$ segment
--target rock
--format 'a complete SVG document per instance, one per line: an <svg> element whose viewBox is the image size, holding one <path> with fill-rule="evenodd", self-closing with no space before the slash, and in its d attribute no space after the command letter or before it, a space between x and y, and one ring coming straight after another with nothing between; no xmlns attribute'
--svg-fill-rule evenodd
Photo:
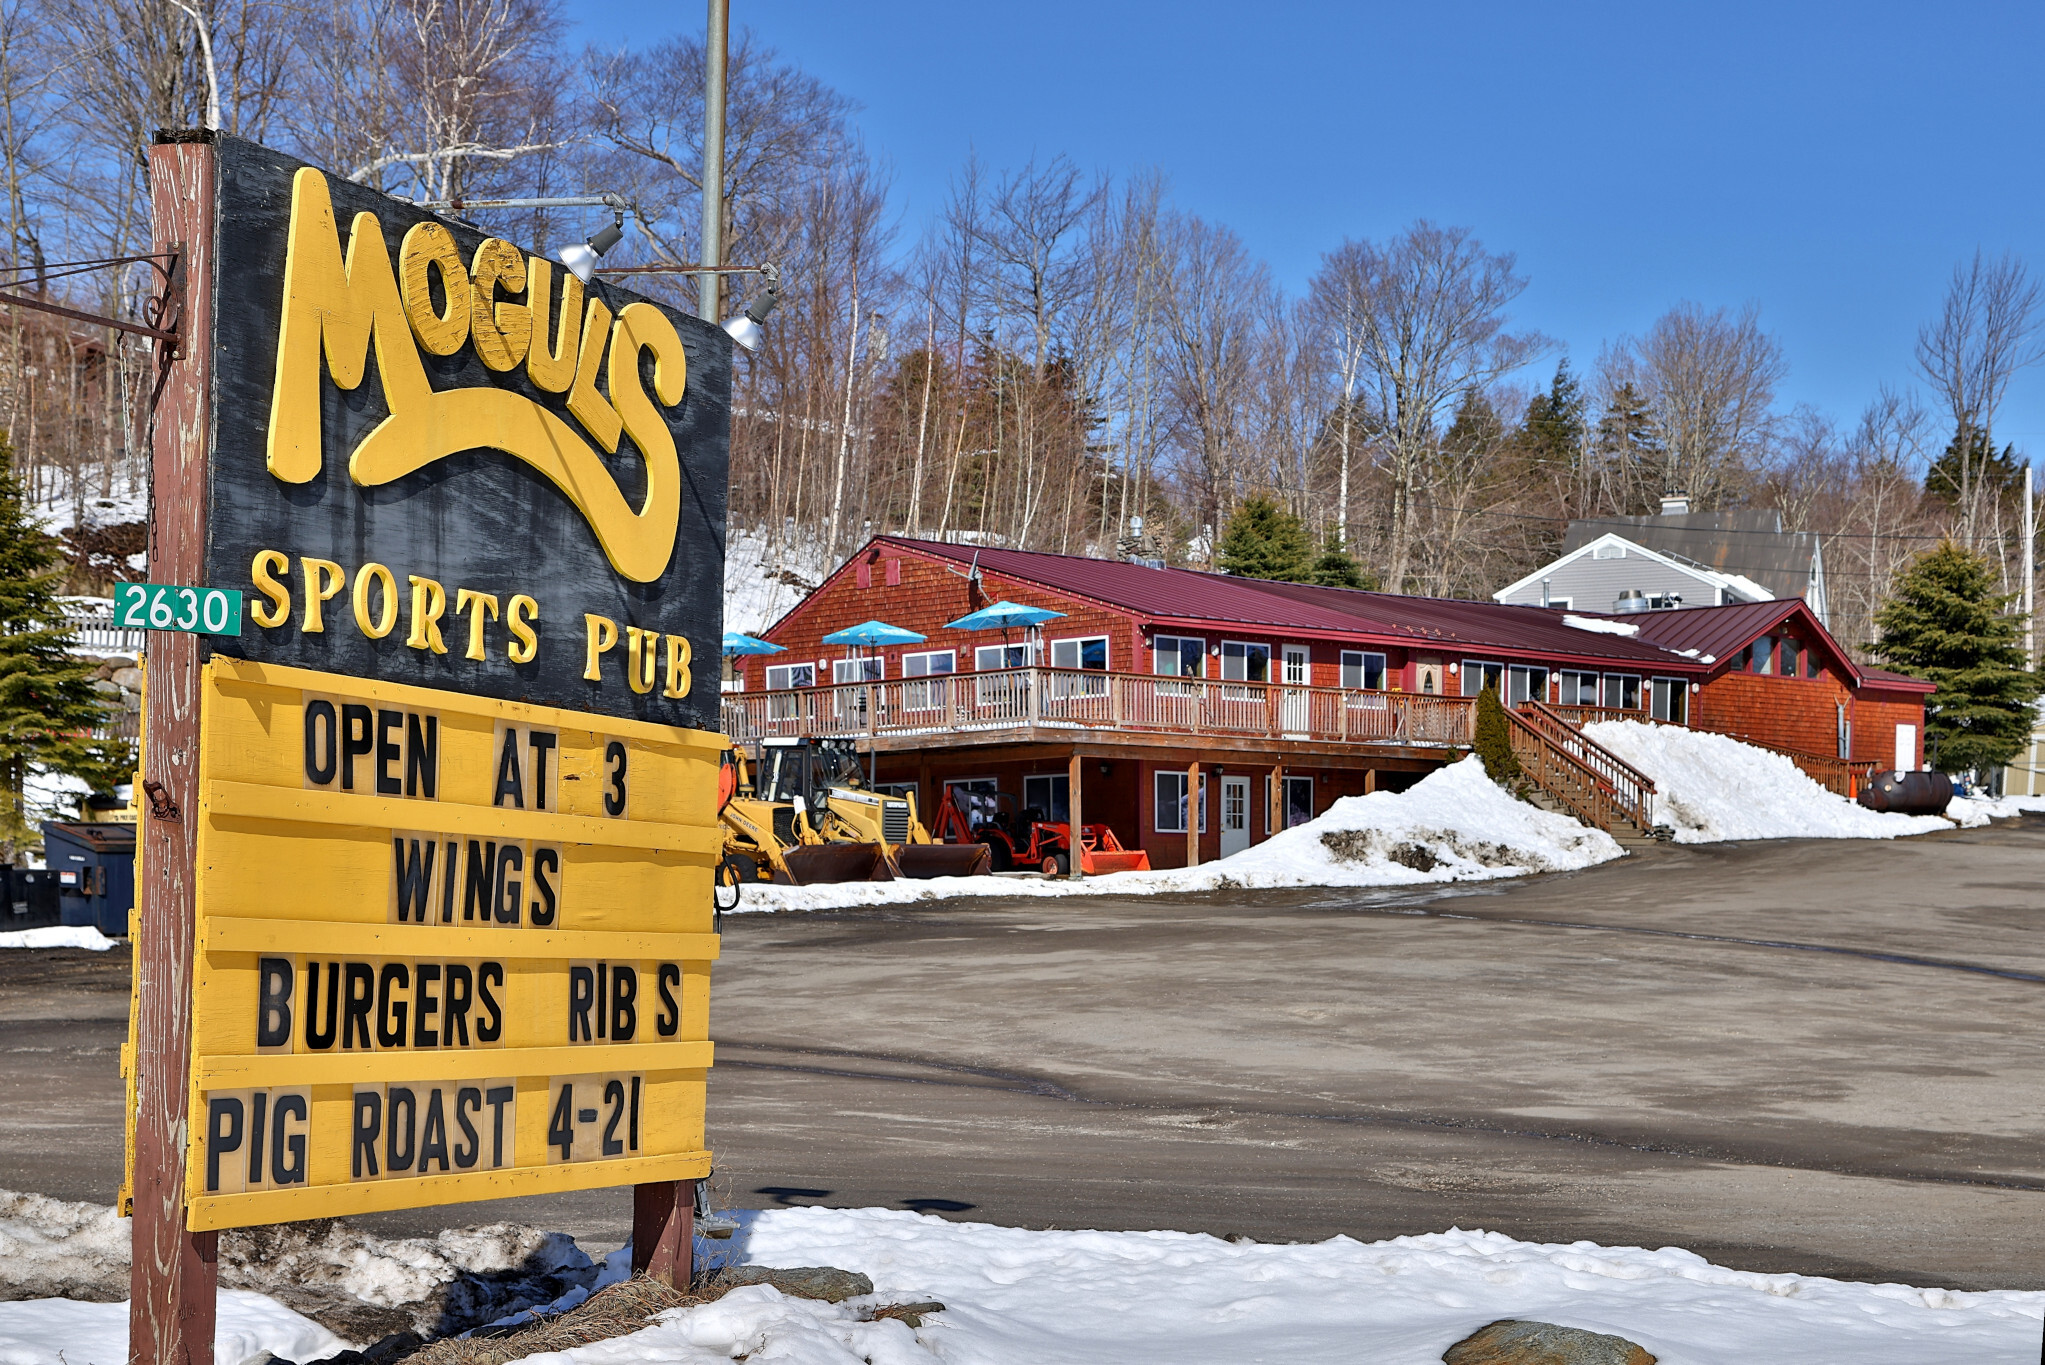
<svg viewBox="0 0 2045 1365"><path fill-rule="evenodd" d="M1656 1365L1657 1358L1636 1344L1619 1337L1534 1321L1503 1320L1491 1323L1448 1349L1441 1358L1445 1365Z"/></svg>
<svg viewBox="0 0 2045 1365"><path fill-rule="evenodd" d="M772 1268L755 1266L741 1266L725 1269L717 1279L727 1285L769 1284L788 1296L836 1302L874 1293L872 1282L867 1275L831 1267Z"/></svg>
<svg viewBox="0 0 2045 1365"><path fill-rule="evenodd" d="M132 666L113 669L108 679L125 691L140 694L143 690L144 676L141 670Z"/></svg>

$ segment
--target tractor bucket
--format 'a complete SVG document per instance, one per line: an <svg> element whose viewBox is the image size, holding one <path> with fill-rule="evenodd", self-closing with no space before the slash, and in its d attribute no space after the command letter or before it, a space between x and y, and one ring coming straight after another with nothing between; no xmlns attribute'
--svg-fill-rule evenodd
<svg viewBox="0 0 2045 1365"><path fill-rule="evenodd" d="M1088 875L1094 875L1126 871L1150 871L1150 862L1146 850L1086 850L1082 849L1082 871Z"/></svg>
<svg viewBox="0 0 2045 1365"><path fill-rule="evenodd" d="M893 875L888 867L884 846L870 843L837 843L800 846L786 850L783 856L795 885L809 885L864 881L893 880Z"/></svg>
<svg viewBox="0 0 2045 1365"><path fill-rule="evenodd" d="M896 865L904 878L925 879L940 877L988 875L991 871L991 854L987 845L978 843L954 844L906 844L895 847Z"/></svg>

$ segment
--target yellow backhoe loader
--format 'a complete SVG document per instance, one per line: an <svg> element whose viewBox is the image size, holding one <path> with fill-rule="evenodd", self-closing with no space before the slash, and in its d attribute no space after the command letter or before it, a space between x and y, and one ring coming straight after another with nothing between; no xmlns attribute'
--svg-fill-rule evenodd
<svg viewBox="0 0 2045 1365"><path fill-rule="evenodd" d="M721 810L725 831L723 880L791 885L987 874L992 869L986 846L933 843L917 816L913 798L873 792L851 746L843 741L807 739L766 739L750 764L743 750L733 748L737 789Z"/></svg>

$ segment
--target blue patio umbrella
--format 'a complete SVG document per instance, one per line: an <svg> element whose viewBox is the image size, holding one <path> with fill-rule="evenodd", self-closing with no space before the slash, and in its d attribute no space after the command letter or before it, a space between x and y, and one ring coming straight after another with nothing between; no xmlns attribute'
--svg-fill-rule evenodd
<svg viewBox="0 0 2045 1365"><path fill-rule="evenodd" d="M948 623L946 628L963 630L1004 629L1017 626L1032 627L1051 619L1062 618L1066 613L1002 600Z"/></svg>
<svg viewBox="0 0 2045 1365"><path fill-rule="evenodd" d="M784 647L754 636L738 632L727 632L723 635L722 652L724 656L762 655L785 651Z"/></svg>
<svg viewBox="0 0 2045 1365"><path fill-rule="evenodd" d="M877 620L870 620L823 636L822 643L872 647L917 643L925 641L927 636Z"/></svg>

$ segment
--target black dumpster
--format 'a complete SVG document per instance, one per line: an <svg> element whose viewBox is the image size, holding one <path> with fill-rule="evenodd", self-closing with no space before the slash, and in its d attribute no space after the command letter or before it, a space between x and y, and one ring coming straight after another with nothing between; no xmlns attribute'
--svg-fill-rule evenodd
<svg viewBox="0 0 2045 1365"><path fill-rule="evenodd" d="M1948 775L1933 771L1879 771L1872 774L1858 797L1859 804L1874 810L1906 814L1943 814L1953 796L1953 783Z"/></svg>
<svg viewBox="0 0 2045 1365"><path fill-rule="evenodd" d="M10 887L7 900L0 907L0 929L11 930L51 926L60 923L60 900L56 875L45 869L11 868L8 877Z"/></svg>
<svg viewBox="0 0 2045 1365"><path fill-rule="evenodd" d="M127 936L129 912L134 902L134 864L136 825L128 823L50 822L43 823L46 865L58 884L61 924L93 927L110 938Z"/></svg>

